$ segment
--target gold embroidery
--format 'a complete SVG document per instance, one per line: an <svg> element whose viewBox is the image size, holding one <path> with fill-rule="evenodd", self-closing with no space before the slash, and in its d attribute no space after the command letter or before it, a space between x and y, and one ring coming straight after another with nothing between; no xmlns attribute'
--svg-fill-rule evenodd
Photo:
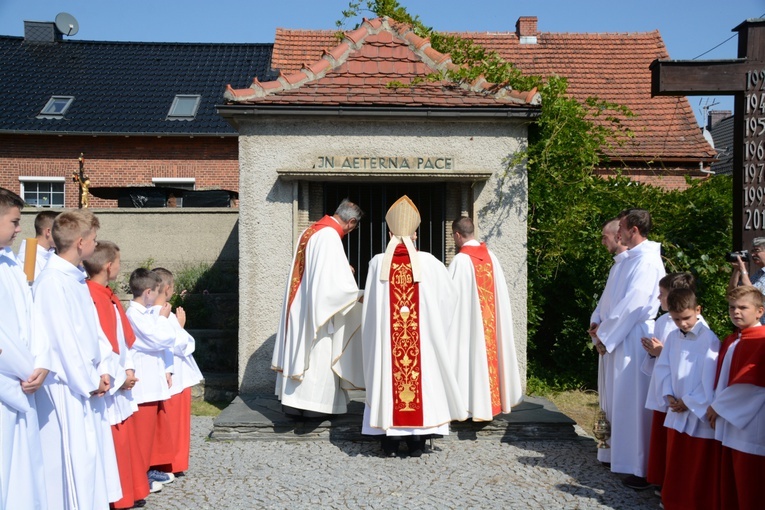
<svg viewBox="0 0 765 510"><path fill-rule="evenodd" d="M391 329L392 366L394 389L394 412L408 412L420 410L421 405L420 368L419 364L420 350L417 303L414 298L415 289L412 283L411 263L404 264L393 263L391 267L391 298L397 309L393 314Z"/></svg>
<svg viewBox="0 0 765 510"><path fill-rule="evenodd" d="M307 244L313 234L319 229L316 223L307 228L300 239L290 280L290 289L287 307L287 314L285 328L289 323L289 311L296 295L304 274L305 264L305 253Z"/></svg>
<svg viewBox="0 0 765 510"><path fill-rule="evenodd" d="M501 411L501 397L499 383L498 355L496 331L496 313L494 289L493 269L490 261L475 265L477 286L482 315L487 357L491 399L492 407L496 414Z"/></svg>

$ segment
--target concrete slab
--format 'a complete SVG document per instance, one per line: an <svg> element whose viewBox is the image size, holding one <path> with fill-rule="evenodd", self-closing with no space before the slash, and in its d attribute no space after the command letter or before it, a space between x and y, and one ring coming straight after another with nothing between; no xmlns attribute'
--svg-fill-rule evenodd
<svg viewBox="0 0 765 510"><path fill-rule="evenodd" d="M325 418L298 418L286 415L281 411L281 404L275 396L267 395L238 396L215 420L210 438L214 440L326 440L372 440L372 436L361 435L361 425L364 406L363 391L353 395L346 414L329 416ZM512 409L512 413L499 415L491 422L452 422L451 433L445 440L493 438L505 441L552 440L578 439L574 421L559 411L548 399L527 396L522 403Z"/></svg>

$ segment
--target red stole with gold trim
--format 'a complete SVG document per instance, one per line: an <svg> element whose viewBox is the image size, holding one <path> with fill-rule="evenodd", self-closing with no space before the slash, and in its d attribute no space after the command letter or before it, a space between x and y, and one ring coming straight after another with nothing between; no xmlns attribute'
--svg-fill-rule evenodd
<svg viewBox="0 0 765 510"><path fill-rule="evenodd" d="M406 247L403 243L397 246L393 255L389 277L391 349L392 384L393 400L393 427L421 427L423 423L422 390L422 374L420 350L419 305L419 284L413 281L411 263Z"/></svg>
<svg viewBox="0 0 765 510"><path fill-rule="evenodd" d="M285 330L289 327L289 311L296 295L304 274L305 266L306 247L311 237L317 232L323 228L328 227L334 228L342 240L344 234L343 230L339 223L330 216L326 215L323 218L313 224L303 232L299 241L298 247L294 262L290 280L290 288L287 307Z"/></svg>
<svg viewBox="0 0 765 510"><path fill-rule="evenodd" d="M501 403L496 322L495 289L494 275L492 261L485 243L481 243L480 246L463 246L459 252L470 256L473 263L475 277L482 317L486 347L491 400L492 406L492 414L497 416L501 411Z"/></svg>

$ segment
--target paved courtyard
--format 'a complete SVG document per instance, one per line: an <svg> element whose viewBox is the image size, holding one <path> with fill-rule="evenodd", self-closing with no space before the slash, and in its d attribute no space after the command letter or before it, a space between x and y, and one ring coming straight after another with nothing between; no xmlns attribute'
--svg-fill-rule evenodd
<svg viewBox="0 0 765 510"><path fill-rule="evenodd" d="M281 509L324 508L339 509L374 508L439 509L443 508L518 509L658 509L660 499L650 491L637 492L623 486L618 476L611 473L595 460L595 441L581 433L579 439L560 441L549 440L506 443L496 438L472 440L449 438L435 441L435 450L418 458L382 458L377 442L365 441L297 440L213 441L206 439L213 426L213 418L194 416L192 420L192 450L190 467L185 476L166 486L162 492L148 496L146 509Z"/></svg>

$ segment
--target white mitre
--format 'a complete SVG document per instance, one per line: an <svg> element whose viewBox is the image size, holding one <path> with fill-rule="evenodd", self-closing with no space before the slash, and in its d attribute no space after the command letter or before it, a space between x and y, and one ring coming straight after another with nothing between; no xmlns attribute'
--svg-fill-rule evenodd
<svg viewBox="0 0 765 510"><path fill-rule="evenodd" d="M390 207L385 217L388 228L392 235L386 249L382 264L380 281L388 281L393 254L397 245L402 243L406 246L411 262L413 281L417 282L421 281L419 259L411 238L415 233L421 222L421 218L418 209L408 196L404 195Z"/></svg>

